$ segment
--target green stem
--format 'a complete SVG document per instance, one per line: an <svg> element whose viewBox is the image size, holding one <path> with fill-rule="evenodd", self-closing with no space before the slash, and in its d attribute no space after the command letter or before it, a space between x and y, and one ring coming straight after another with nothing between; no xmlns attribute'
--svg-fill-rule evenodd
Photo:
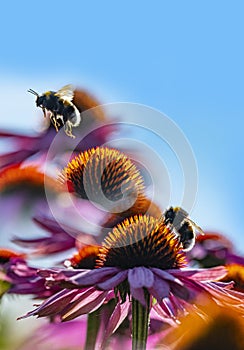
<svg viewBox="0 0 244 350"><path fill-rule="evenodd" d="M96 341L100 323L100 309L97 310L87 315L87 326L86 339L85 350L93 350L95 349Z"/></svg>
<svg viewBox="0 0 244 350"><path fill-rule="evenodd" d="M149 314L149 305L150 297L149 293L145 290L144 289L146 304L146 306L144 306L137 300L133 298L132 299L132 350L145 350L146 348L147 338L148 334Z"/></svg>

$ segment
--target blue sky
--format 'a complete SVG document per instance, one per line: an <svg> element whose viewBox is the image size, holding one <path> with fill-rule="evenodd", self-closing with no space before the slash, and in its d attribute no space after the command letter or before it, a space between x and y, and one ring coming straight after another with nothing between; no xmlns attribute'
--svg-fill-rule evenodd
<svg viewBox="0 0 244 350"><path fill-rule="evenodd" d="M37 113L32 99L26 90L32 88L38 91L56 89L68 83L73 83L89 89L104 103L119 102L131 102L144 104L165 113L176 122L188 139L194 151L198 165L199 177L199 186L196 204L192 214L195 221L205 228L215 229L227 234L244 250L244 241L242 225L244 188L243 145L244 116L243 93L244 70L243 35L244 28L243 21L244 5L242 1L155 1L150 3L146 1L69 1L45 1L37 2L23 1L14 3L6 2L1 3L1 52L0 61L1 125L5 127L31 128L37 124Z"/></svg>

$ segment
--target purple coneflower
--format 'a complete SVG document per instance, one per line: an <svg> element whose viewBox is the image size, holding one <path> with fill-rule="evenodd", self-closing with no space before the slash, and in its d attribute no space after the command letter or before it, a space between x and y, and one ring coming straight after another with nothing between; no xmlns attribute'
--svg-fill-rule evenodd
<svg viewBox="0 0 244 350"><path fill-rule="evenodd" d="M240 350L244 349L244 319L238 315L233 308L222 308L217 306L216 304L210 303L205 306L205 312L207 317L199 317L199 315L193 312L185 317L181 318L181 324L177 327L169 331L167 335L160 339L160 335L155 347L155 349L193 350L220 349L225 350Z"/></svg>
<svg viewBox="0 0 244 350"><path fill-rule="evenodd" d="M29 266L26 260L24 254L18 253L8 249L0 249L0 275L1 287L5 281L6 288L5 292L9 294L33 295L36 298L46 298L60 290L59 286L50 287L52 288L46 287L45 279L37 274L38 269L33 267Z"/></svg>
<svg viewBox="0 0 244 350"><path fill-rule="evenodd" d="M196 263L201 267L210 267L229 264L235 264L244 265L244 258L236 253L232 242L224 236L216 232L206 232L205 235L199 235L196 240L196 243L192 250L187 254L188 257L191 262Z"/></svg>
<svg viewBox="0 0 244 350"><path fill-rule="evenodd" d="M0 172L0 191L1 195L0 202L0 217L3 225L14 224L21 223L25 217L26 219L26 214L33 215L38 211L49 210L48 204L46 200L46 191L48 191L50 199L53 200L60 194L60 186L58 186L57 181L51 177L46 175L35 166L16 166L16 165L5 169Z"/></svg>
<svg viewBox="0 0 244 350"><path fill-rule="evenodd" d="M202 267L211 267L216 266L225 265L227 272L226 276L221 281L228 282L233 281L235 290L242 292L244 291L244 258L236 253L235 249L232 243L224 236L218 233L214 232L207 232L204 236L197 237L196 243L194 247L187 255L190 261L191 262L196 263Z"/></svg>
<svg viewBox="0 0 244 350"><path fill-rule="evenodd" d="M213 300L223 304L234 304L241 309L241 294L231 291L229 284L225 290L225 283L213 282L223 277L226 273L225 267L220 267L209 269L191 270L185 269L186 263L186 258L179 241L169 226L165 225L163 219L158 219L148 216L140 215L125 220L111 231L105 239L102 247L99 251L96 261L96 268L88 271L80 270L40 270L40 275L46 278L49 285L58 285L65 289L48 299L36 309L26 315L51 316L59 315L63 321L71 320L83 314L92 312L112 298L116 298L117 302L105 332L103 342L114 332L126 317L131 309L132 315L132 329L133 349L145 349L148 329L149 314L152 309L161 317L162 321L176 320L178 316L193 304L196 311L201 312L201 308L204 298Z"/></svg>

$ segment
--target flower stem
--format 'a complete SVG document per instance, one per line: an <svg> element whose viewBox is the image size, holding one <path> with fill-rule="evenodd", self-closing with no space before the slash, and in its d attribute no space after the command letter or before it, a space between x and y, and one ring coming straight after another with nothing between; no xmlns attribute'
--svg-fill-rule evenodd
<svg viewBox="0 0 244 350"><path fill-rule="evenodd" d="M144 289L146 304L146 306L144 306L137 300L133 298L132 299L132 350L145 350L146 348L147 338L148 334L149 314L149 305L150 297L149 293L145 290Z"/></svg>
<svg viewBox="0 0 244 350"><path fill-rule="evenodd" d="M99 309L87 315L87 326L86 339L85 350L94 350L95 348L97 335L98 333L100 322L100 311Z"/></svg>

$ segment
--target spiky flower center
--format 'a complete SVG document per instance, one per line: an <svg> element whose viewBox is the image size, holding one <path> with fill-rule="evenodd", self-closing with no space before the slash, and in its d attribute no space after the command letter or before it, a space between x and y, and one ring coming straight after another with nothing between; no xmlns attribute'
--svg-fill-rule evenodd
<svg viewBox="0 0 244 350"><path fill-rule="evenodd" d="M78 269L91 269L95 268L96 262L97 257L100 249L100 246L93 245L89 245L81 248L79 250L73 257L69 259L69 262L72 267Z"/></svg>
<svg viewBox="0 0 244 350"><path fill-rule="evenodd" d="M18 253L8 249L6 249L2 248L4 249L0 249L0 264L4 264L8 262L11 258L24 258L25 256L26 255L22 253Z"/></svg>
<svg viewBox="0 0 244 350"><path fill-rule="evenodd" d="M97 262L97 267L108 266L113 266L125 269L141 266L150 267L156 267L162 269L178 268L183 267L186 263L186 258L184 252L182 252L181 246L179 240L172 231L170 227L164 224L164 220L144 215L140 215L126 219L120 224L115 227L107 236L104 241L103 246L100 251Z"/></svg>
<svg viewBox="0 0 244 350"><path fill-rule="evenodd" d="M114 212L118 212L126 210L135 202L138 196L144 192L144 185L140 173L128 157L119 151L105 147L96 147L98 148L93 148L80 154L71 161L63 171L62 176L63 180L67 180L72 183L75 192L81 197L98 203L110 211Z"/></svg>
<svg viewBox="0 0 244 350"><path fill-rule="evenodd" d="M17 188L23 189L24 188L33 188L43 190L45 185L45 188L55 192L55 191L59 191L60 187L55 180L38 170L38 168L34 166L18 167L20 166L13 166L3 170L0 174L0 191L7 192L13 190Z"/></svg>

